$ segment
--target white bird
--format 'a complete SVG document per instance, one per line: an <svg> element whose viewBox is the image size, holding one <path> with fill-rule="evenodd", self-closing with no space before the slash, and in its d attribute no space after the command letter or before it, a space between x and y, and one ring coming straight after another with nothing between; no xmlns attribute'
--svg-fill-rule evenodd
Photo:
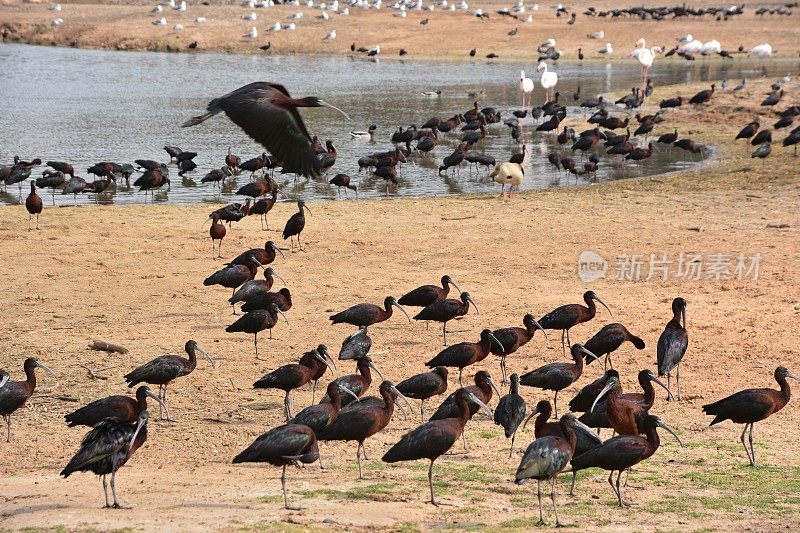
<svg viewBox="0 0 800 533"><path fill-rule="evenodd" d="M166 19L162 17L162 18L156 20L151 23L154 25L160 25L162 26L167 25L167 21Z"/></svg>
<svg viewBox="0 0 800 533"><path fill-rule="evenodd" d="M275 32L280 31L282 28L280 22L275 22L273 25L268 28L268 31L272 31Z"/></svg>
<svg viewBox="0 0 800 533"><path fill-rule="evenodd" d="M772 47L769 43L765 43L756 46L750 49L747 53L748 57L761 59L765 59L771 57L772 53Z"/></svg>
<svg viewBox="0 0 800 533"><path fill-rule="evenodd" d="M246 14L241 16L242 19L247 20L257 20L257 14L254 12L250 12L252 13Z"/></svg>
<svg viewBox="0 0 800 533"><path fill-rule="evenodd" d="M611 44L610 43L606 43L606 45L601 49L598 52L603 55L608 56L612 54L613 53L613 49Z"/></svg>
<svg viewBox="0 0 800 533"><path fill-rule="evenodd" d="M251 27L251 28L243 37L252 39L256 39L258 36L257 28L255 27Z"/></svg>
<svg viewBox="0 0 800 533"><path fill-rule="evenodd" d="M294 23L290 23L288 24L284 24L283 27L284 30L295 30L296 28L296 24Z"/></svg>
<svg viewBox="0 0 800 533"><path fill-rule="evenodd" d="M721 50L721 44L716 40L712 40L703 44L700 50L701 55L706 56L714 54L718 54Z"/></svg>
<svg viewBox="0 0 800 533"><path fill-rule="evenodd" d="M173 26L173 31L182 31L184 28L182 24L178 23Z"/></svg>
<svg viewBox="0 0 800 533"><path fill-rule="evenodd" d="M532 23L533 21L533 16L529 14L524 20L523 22L528 23Z"/></svg>
<svg viewBox="0 0 800 533"><path fill-rule="evenodd" d="M53 11L60 12L62 11L62 7L61 4L54 4L49 7L49 10Z"/></svg>
<svg viewBox="0 0 800 533"><path fill-rule="evenodd" d="M544 62L540 62L537 68L537 72L542 72L540 79L540 84L544 90L545 89L548 101L550 100L550 90L554 88L558 82L558 78L557 73L548 71L548 65Z"/></svg>
<svg viewBox="0 0 800 533"><path fill-rule="evenodd" d="M51 26L56 27L60 27L62 24L63 26L64 21L62 18L56 18L51 21Z"/></svg>
<svg viewBox="0 0 800 533"><path fill-rule="evenodd" d="M526 100L528 105L530 104L529 98L532 93L534 89L534 83L532 79L525 76L525 72L521 70L520 75L520 89L522 97L522 109L526 108Z"/></svg>
<svg viewBox="0 0 800 533"><path fill-rule="evenodd" d="M642 82L643 87L646 82L647 75L650 67L652 67L654 61L655 55L664 52L660 47L645 48L646 43L644 38L640 38L636 43L636 48L628 55L636 60L641 64Z"/></svg>
<svg viewBox="0 0 800 533"><path fill-rule="evenodd" d="M603 39L605 35L603 31L597 31L587 35L587 37L591 38L592 39Z"/></svg>
<svg viewBox="0 0 800 533"><path fill-rule="evenodd" d="M681 46L678 51L682 54L689 54L693 55L699 53L703 46L703 43L700 41L695 39L688 42Z"/></svg>
<svg viewBox="0 0 800 533"><path fill-rule="evenodd" d="M168 0L167 3L171 8L176 8L175 0Z"/></svg>
<svg viewBox="0 0 800 533"><path fill-rule="evenodd" d="M420 93L423 97L434 98L440 97L442 91L440 90L436 90L438 91L424 91Z"/></svg>
<svg viewBox="0 0 800 533"><path fill-rule="evenodd" d="M195 19L195 23L199 24L203 24L207 22L207 19L204 17L198 17Z"/></svg>
<svg viewBox="0 0 800 533"><path fill-rule="evenodd" d="M286 17L287 19L294 20L298 20L302 18L303 17L303 13L301 12L297 12L295 13L290 15Z"/></svg>
<svg viewBox="0 0 800 533"><path fill-rule="evenodd" d="M249 8L251 9L256 7L256 1L254 0L245 0L241 5L242 7Z"/></svg>
<svg viewBox="0 0 800 533"><path fill-rule="evenodd" d="M187 11L187 5L185 1L186 0L183 0L180 5L176 6L178 7L173 7L173 9L180 12L183 12Z"/></svg>
<svg viewBox="0 0 800 533"><path fill-rule="evenodd" d="M400 11L394 15L395 17L404 18L407 16L406 12L404 11Z"/></svg>
<svg viewBox="0 0 800 533"><path fill-rule="evenodd" d="M501 198L503 197L504 189L506 184L511 185L508 193L508 199L511 199L511 196L514 186L519 187L523 180L524 176L524 171L519 163L504 162L496 164L495 168L489 176L491 178L496 182L502 184L501 192L499 196Z"/></svg>
<svg viewBox="0 0 800 533"><path fill-rule="evenodd" d="M161 4L157 4L159 5L154 6L151 12L158 13L163 12L163 5Z"/></svg>
<svg viewBox="0 0 800 533"><path fill-rule="evenodd" d="M367 54L369 57L373 57L379 54L381 50L379 45L378 45L373 48L369 50Z"/></svg>
<svg viewBox="0 0 800 533"><path fill-rule="evenodd" d="M677 38L676 40L679 42L684 44L690 42L694 40L692 34L687 34L685 35Z"/></svg>
<svg viewBox="0 0 800 533"><path fill-rule="evenodd" d="M333 29L327 34L323 40L329 41L330 40L334 40L336 37L336 29Z"/></svg>
<svg viewBox="0 0 800 533"><path fill-rule="evenodd" d="M329 18L329 16L327 12L323 11L320 15L315 18L323 20L328 20Z"/></svg>

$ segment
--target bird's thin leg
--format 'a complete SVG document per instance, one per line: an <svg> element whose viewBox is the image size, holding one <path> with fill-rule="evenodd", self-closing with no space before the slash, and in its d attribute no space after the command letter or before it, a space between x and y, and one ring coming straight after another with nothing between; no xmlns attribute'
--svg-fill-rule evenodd
<svg viewBox="0 0 800 533"><path fill-rule="evenodd" d="M577 471L573 470L572 475L572 481L570 489L570 496L574 496L574 490L576 482L577 475Z"/></svg>
<svg viewBox="0 0 800 533"><path fill-rule="evenodd" d="M166 421L171 421L169 413L168 404L166 397L166 394L167 386L165 383L164 387L163 398L164 408L166 416Z"/></svg>
<svg viewBox="0 0 800 533"><path fill-rule="evenodd" d="M750 448L752 460L752 466L756 466L756 464L755 453L753 443L753 431L754 423L751 422L750 425L749 438Z"/></svg>
<svg viewBox="0 0 800 533"><path fill-rule="evenodd" d="M218 251L218 256L216 257L222 259L221 252L221 247L222 239L220 239L217 247ZM212 243L212 248L213 246L213 241Z"/></svg>
<svg viewBox="0 0 800 533"><path fill-rule="evenodd" d="M105 509L110 507L108 499L107 475L103 473L102 478L102 482L104 490L105 505Z"/></svg>
<svg viewBox="0 0 800 533"><path fill-rule="evenodd" d="M4 415L5 420L6 418L7 430L7 443L10 443L11 423L11 416L9 413L8 415Z"/></svg>
<svg viewBox="0 0 800 533"><path fill-rule="evenodd" d="M31 229L32 220L32 214L29 214L29 232L32 228Z"/></svg>
<svg viewBox="0 0 800 533"><path fill-rule="evenodd" d="M668 392L667 401L670 401L670 392L671 376L669 372L668 371L667 376L668 381L667 388Z"/></svg>
<svg viewBox="0 0 800 533"><path fill-rule="evenodd" d="M421 421L423 424L425 420L424 413L424 407L425 399L422 399L421 404Z"/></svg>
<svg viewBox="0 0 800 533"><path fill-rule="evenodd" d="M616 481L616 489L620 506L621 507L626 507L627 505L624 501L621 494L620 481L622 471L621 469L618 473Z"/></svg>
<svg viewBox="0 0 800 533"><path fill-rule="evenodd" d="M676 366L676 378L677 396L677 400L681 400L680 385L679 375L680 373L680 364L679 362Z"/></svg>
<svg viewBox="0 0 800 533"><path fill-rule="evenodd" d="M461 433L462 439L462 443L465 451L467 451L468 450L465 435L465 431L462 431L462 435Z"/></svg>
<svg viewBox="0 0 800 533"><path fill-rule="evenodd" d="M322 459L322 455L323 454L319 453L319 465L320 472L326 472Z"/></svg>
<svg viewBox="0 0 800 533"><path fill-rule="evenodd" d="M272 336L272 328L269 328L269 338L271 341L273 337Z"/></svg>
<svg viewBox="0 0 800 533"><path fill-rule="evenodd" d="M287 422L290 420L289 401L289 397L290 393L288 389L285 393L284 404L284 412Z"/></svg>
<svg viewBox="0 0 800 533"><path fill-rule="evenodd" d="M282 469L281 480L283 496L284 496L284 505L286 509L289 509L288 502L288 498L286 488L286 465L284 465Z"/></svg>
<svg viewBox="0 0 800 533"><path fill-rule="evenodd" d="M446 322L444 322L443 325L443 336L444 346L447 346L446 331Z"/></svg>
<svg viewBox="0 0 800 533"><path fill-rule="evenodd" d="M540 519L538 523L535 525L544 525L542 504L541 501L541 481L537 479L537 496L539 505L540 515Z"/></svg>
<svg viewBox="0 0 800 533"><path fill-rule="evenodd" d="M570 346L571 348L571 343L569 335L569 328L568 330L567 328L566 333L567 346Z"/></svg>
<svg viewBox="0 0 800 533"><path fill-rule="evenodd" d="M359 473L359 477L358 478L359 480L363 479L360 452L363 445L360 441L357 448L357 461Z"/></svg>
<svg viewBox="0 0 800 533"><path fill-rule="evenodd" d="M555 418L558 419L557 399L558 392L559 391L556 391L554 397L554 402Z"/></svg>
<svg viewBox="0 0 800 533"><path fill-rule="evenodd" d="M462 378L463 368L459 368L459 384L463 389L463 383Z"/></svg>
<svg viewBox="0 0 800 533"><path fill-rule="evenodd" d="M500 363L501 370L502 376L502 384L506 384L509 382L507 376L506 364L506 360L505 356L501 356Z"/></svg>
<svg viewBox="0 0 800 533"><path fill-rule="evenodd" d="M311 404L314 404L315 396L315 392L317 381L318 380L314 380L312 386L312 397Z"/></svg>
<svg viewBox="0 0 800 533"><path fill-rule="evenodd" d="M612 469L609 474L608 480L607 480L615 494L619 497L616 487L614 486L613 479L613 475L614 471Z"/></svg>
<svg viewBox="0 0 800 533"><path fill-rule="evenodd" d="M297 235L298 239L299 251L304 251L302 247L301 239L300 238L300 234Z"/></svg>
<svg viewBox="0 0 800 533"><path fill-rule="evenodd" d="M257 360L265 360L261 358L260 358L258 354L257 337L258 333L255 333L254 336L255 356Z"/></svg>
<svg viewBox="0 0 800 533"><path fill-rule="evenodd" d="M116 469L114 469L111 474L111 483L110 481L112 491L113 501L113 508L120 508L120 506L118 502L116 493L115 488L115 479Z"/></svg>
<svg viewBox="0 0 800 533"><path fill-rule="evenodd" d="M514 448L515 434L514 432L511 437L511 443L509 453L509 458L512 456Z"/></svg>
<svg viewBox="0 0 800 533"><path fill-rule="evenodd" d="M431 495L431 498L430 503L438 507L439 504L435 501L433 485L432 480L432 471L434 463L434 460L431 460L430 467L429 465L428 477Z"/></svg>
<svg viewBox="0 0 800 533"><path fill-rule="evenodd" d="M557 509L556 496L556 487L557 477L553 477L552 482L552 487L551 496L555 515L556 519L556 527L564 527L560 522Z"/></svg>
<svg viewBox="0 0 800 533"><path fill-rule="evenodd" d="M561 340L562 348L562 353L565 354L565 344L564 346L565 338L565 330L562 330Z"/></svg>

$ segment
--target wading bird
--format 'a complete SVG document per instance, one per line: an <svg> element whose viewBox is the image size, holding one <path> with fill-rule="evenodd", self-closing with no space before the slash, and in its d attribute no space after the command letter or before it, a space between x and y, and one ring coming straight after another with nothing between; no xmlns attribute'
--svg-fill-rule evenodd
<svg viewBox="0 0 800 533"><path fill-rule="evenodd" d="M298 212L292 215L286 224L282 234L284 240L290 237L291 251L294 252L293 244L294 236L297 236L299 248L299 251L303 251L300 236L305 226L305 217L304 210L309 212L311 214L310 209L306 206L305 201L301 200L297 202Z"/></svg>
<svg viewBox="0 0 800 533"><path fill-rule="evenodd" d="M272 338L271 330L277 323L279 314L283 317L288 326L289 320L274 302L265 310L257 310L246 313L240 318L232 324L226 327L226 332L242 332L249 333L254 335L254 346L256 359L263 360L259 357L258 352L257 337L258 333L266 329L269 330L269 338Z"/></svg>
<svg viewBox="0 0 800 533"><path fill-rule="evenodd" d="M562 390L578 380L583 371L584 363L583 355L585 354L597 360L598 357L592 353L583 346L579 344L574 344L571 348L571 353L574 363L553 363L545 365L529 372L521 376L520 381L521 385L555 391L554 404L556 416L558 416L557 403L557 396L559 391Z"/></svg>
<svg viewBox="0 0 800 533"><path fill-rule="evenodd" d="M681 399L680 391L679 372L680 364L688 347L688 334L686 328L686 300L679 297L673 300L672 304L673 318L668 322L657 343L657 364L659 376L667 376L667 387L669 392L672 368L676 371L677 400Z"/></svg>
<svg viewBox="0 0 800 533"><path fill-rule="evenodd" d="M424 406L425 400L444 393L447 389L447 385L448 369L443 366L437 366L432 371L415 375L404 380L397 385L397 390L407 397L421 400L421 421L424 422Z"/></svg>
<svg viewBox="0 0 800 533"><path fill-rule="evenodd" d="M443 323L442 329L444 345L447 346L446 337L446 323L451 320L457 317L467 315L470 303L475 309L477 314L479 314L478 308L468 292L461 292L460 300L452 299L447 299L439 300L427 306L412 318L416 320L431 320Z"/></svg>
<svg viewBox="0 0 800 533"><path fill-rule="evenodd" d="M480 335L480 340L477 342L463 342L447 347L426 363L427 367L432 368L440 366L458 368L459 370L459 383L463 388L462 374L465 367L472 365L485 359L491 351L492 343L500 346L499 341L489 329L483 329Z"/></svg>
<svg viewBox="0 0 800 533"><path fill-rule="evenodd" d="M586 322L594 318L596 314L596 306L594 302L597 301L606 308L611 316L611 311L605 303L601 301L593 291L586 291L583 296L584 302L588 305L585 307L579 304L569 304L559 307L548 313L539 319L539 324L545 329L562 330L562 349L565 353L565 334L566 336L566 344L570 345L569 330L576 325Z"/></svg>
<svg viewBox="0 0 800 533"><path fill-rule="evenodd" d="M8 373L5 374L5 382L0 375L0 379L4 384L0 389L0 413L6 421L7 427L7 442L10 442L11 422L11 415L18 409L23 406L32 395L36 387L36 383L35 368L42 368L53 376L54 374L48 367L38 360L34 358L29 358L25 360L23 367L26 377L26 381L12 381L8 379Z"/></svg>
<svg viewBox="0 0 800 533"><path fill-rule="evenodd" d="M143 411L147 410L147 398L155 399L163 408L163 401L146 386L140 386L137 390L134 398L124 395L115 395L96 400L80 408L64 417L69 427L84 425L83 426L93 427L105 420L110 419L122 422L135 423Z"/></svg>
<svg viewBox="0 0 800 533"><path fill-rule="evenodd" d="M391 296L387 296L384 301L384 307L369 303L363 303L355 305L343 311L330 316L329 318L333 324L345 323L354 325L360 327L362 326L367 327L385 321L393 315L392 307L396 307L401 310L410 322L411 319L395 298Z"/></svg>
<svg viewBox="0 0 800 533"><path fill-rule="evenodd" d="M496 425L500 425L504 428L505 436L511 439L509 457L513 455L515 437L517 429L525 417L526 411L526 405L524 400L519 394L519 376L513 373L510 377L511 384L509 393L499 399L498 405L494 413L494 421Z"/></svg>
<svg viewBox="0 0 800 533"><path fill-rule="evenodd" d="M625 341L629 341L639 350L645 349L645 342L640 338L630 333L622 324L617 323L613 323L605 326L583 345L585 348L599 357L605 356L604 370L609 367L613 369L613 365L611 361L611 353L617 350ZM594 360L586 356L586 365L590 364Z"/></svg>
<svg viewBox="0 0 800 533"><path fill-rule="evenodd" d="M523 317L523 321L524 328L516 327L512 327L497 329L492 332L498 342L491 346L491 353L500 356L500 364L503 377L502 383L507 383L506 357L513 353L526 344L533 338L534 334L537 329L543 332L546 339L547 337L546 332L531 314L527 314Z"/></svg>

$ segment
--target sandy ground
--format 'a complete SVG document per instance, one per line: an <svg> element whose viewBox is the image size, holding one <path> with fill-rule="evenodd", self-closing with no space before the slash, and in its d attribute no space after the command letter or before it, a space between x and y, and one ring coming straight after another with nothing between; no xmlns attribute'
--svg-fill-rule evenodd
<svg viewBox="0 0 800 533"><path fill-rule="evenodd" d="M673 21L607 20L585 17L582 13L590 4L598 9L624 8L641 3L612 0L575 4L579 15L574 25L567 25L568 17L556 18L555 12L543 3L530 24L497 15L494 11L502 7L513 7L513 2L498 0L470 3L470 13L479 7L492 16L489 20L479 19L462 11L452 13L439 10L433 12L411 11L403 20L394 16L395 11L385 8L380 11L353 9L350 16L333 15L326 21L316 19L320 12L316 9L281 6L269 9L247 9L237 4L204 6L192 1L186 13L173 12L169 7L161 14L149 13L154 2L116 2L112 5L62 2L63 12L48 11L46 3L22 3L17 0L3 0L0 4L0 27L4 27L9 41L80 47L185 51L190 43L198 42L197 49L247 53L262 53L258 46L271 42L270 53L290 54L294 53L349 54L351 43L369 48L380 44L383 57L396 57L401 47L408 52L408 58L450 59L468 59L467 52L476 46L479 59L492 51L502 59L529 59L536 56L536 46L547 38L555 38L566 59L575 59L580 46L588 58L600 58L598 50L609 41L616 51L612 58L624 59L638 38L645 37L649 46L660 45L671 48L679 36L690 33L703 42L718 39L725 50L736 51L741 44L747 49L765 41L772 43L778 57L795 57L800 49L796 22L800 13L796 8L791 16L754 16L755 5L747 7L745 14L721 23L710 17ZM270 33L266 29L276 21L288 23L287 16L297 12L305 13L296 30ZM725 7L723 1L702 0L690 3L695 7ZM602 30L607 35L601 40L589 39L587 34ZM243 37L254 25L260 36L253 40ZM322 40L332 28L337 30L337 38L330 42ZM258 17L256 21L241 20L241 16L254 10ZM163 16L168 22L167 26L154 26L150 22ZM65 22L55 30L49 24L57 16ZM201 15L208 21L200 26L193 21ZM179 32L171 30L177 22L185 27ZM431 19L425 27L419 24L424 18ZM507 36L515 27L519 32L513 37ZM774 7L784 2L766 2Z"/></svg>
<svg viewBox="0 0 800 533"><path fill-rule="evenodd" d="M778 364L799 371L800 247L796 158L778 145L766 163L749 159L749 150L728 140L752 115L766 85L754 83L748 98L719 95L710 109L698 113L683 108L671 114L668 124L717 147L714 162L693 171L655 178L518 194L512 201L475 197L312 203L304 238L306 253L288 253L273 265L287 281L295 298L288 325L277 325L274 339L260 342L265 362L255 361L251 336L223 332L231 321L227 289L203 287L202 280L222 265L212 258L207 229L200 228L209 208L166 206L52 208L44 211L41 231L29 231L22 206L0 208L0 250L9 268L0 281L0 307L6 310L0 344L0 366L19 378L24 357L38 356L56 371L58 380L42 374L36 394L13 418L12 444L0 443L0 528L78 530L128 528L159 531L262 530L520 530L531 529L537 515L535 489L512 484L520 449L510 459L502 431L481 414L468 424L469 453L442 457L434 471L441 509L427 504L426 462L383 465L379 456L419 421L396 415L386 430L366 442L365 480L357 481L353 444L322 444L329 472L290 470L290 498L306 510L282 510L278 469L259 465L231 466L231 458L262 432L282 422L282 393L252 390L255 379L322 342L336 348L352 328L328 325L327 315L361 301L377 302L448 274L475 299L481 310L452 325L451 342L477 339L480 330L518 324L527 311L539 316L561 304L579 301L584 290L594 289L614 311L573 329L573 340L585 340L607 322L619 321L648 342L642 353L627 345L613 357L628 390L634 389L637 370L654 367L656 341L670 315L670 301L679 294L687 299L690 346L682 370L683 402L667 404L660 393L653 411L678 430L687 447L681 449L669 438L653 458L635 468L627 495L635 507L621 511L601 471L585 472L574 497L566 496L567 480L559 483L562 519L575 528L598 530L790 530L800 514L800 412L795 401L755 429L760 468L750 469L738 441L740 428L728 422L710 429L700 406L748 386L775 386L771 375ZM61 417L87 401L126 390L122 376L132 368L162 353L178 353L190 337L220 360L217 370L201 360L195 372L168 388L175 423L152 420L148 441L120 473L118 488L129 510L101 511L102 487L94 476L79 473L64 481L57 476L78 445L85 431L66 428ZM680 253L761 256L758 279L699 279L666 279L617 280L614 271L618 255L663 253L676 262ZM439 331L397 316L370 329L376 361L388 378L397 381L418 372L441 347ZM563 359L557 335L538 337L508 360L517 373ZM261 231L254 216L234 226L221 249L227 257L271 239L284 245L276 231ZM587 285L577 275L577 258L583 250L594 250L611 262L608 278ZM85 348L96 337L128 346L129 355L110 355ZM560 397L564 400L603 371L596 363ZM280 228L296 206L279 203L269 219ZM464 375L486 368L499 380L498 360L491 356ZM523 387L529 406L551 394ZM310 402L310 389L294 394L296 411ZM91 380L84 365L107 378ZM531 441L530 430L518 438L519 447ZM676 90L662 87L653 101Z"/></svg>

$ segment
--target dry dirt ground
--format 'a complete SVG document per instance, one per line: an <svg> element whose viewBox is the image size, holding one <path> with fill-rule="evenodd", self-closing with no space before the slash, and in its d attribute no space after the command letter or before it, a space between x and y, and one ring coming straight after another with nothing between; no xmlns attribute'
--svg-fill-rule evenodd
<svg viewBox="0 0 800 533"><path fill-rule="evenodd" d="M419 421L396 414L386 430L366 441L365 479L358 482L353 443L322 444L328 473L313 466L289 472L290 501L306 506L301 512L282 509L278 469L263 465L231 466L231 458L265 430L282 422L282 393L252 390L255 379L322 342L336 348L352 328L330 325L326 316L357 302L377 302L448 274L473 296L481 310L452 325L451 342L477 339L480 330L518 324L527 311L538 316L561 304L579 301L584 290L594 289L613 310L571 331L573 340L585 340L607 322L620 321L648 342L641 353L627 345L613 356L627 390L634 390L637 370L654 367L656 341L669 317L672 297L686 297L690 345L682 369L683 401L666 403L660 393L653 410L680 433L685 449L666 438L655 455L632 472L627 495L634 507L620 510L602 471L583 472L574 498L566 495L567 477L558 485L562 521L580 530L793 530L800 514L800 411L796 400L755 429L759 468L749 468L738 440L740 427L727 422L710 429L700 406L746 387L776 387L771 375L778 364L800 371L798 320L800 316L800 221L796 158L778 145L766 163L748 158L750 150L729 140L749 120L767 85L761 82L743 99L718 94L708 110L676 110L668 118L682 133L715 145L715 160L701 168L668 176L519 194L510 202L487 196L313 203L304 234L306 253L288 253L273 265L287 282L295 298L288 325L281 324L259 344L268 362L255 361L251 336L223 332L232 321L226 288L203 287L202 280L223 264L212 258L207 228L200 229L209 207L143 206L45 209L41 231L29 231L22 206L0 208L0 252L9 268L0 281L0 308L5 310L0 346L0 366L19 378L24 357L38 356L58 374L57 380L42 373L35 395L13 418L12 443L0 443L0 529L53 530L375 530L530 530L537 518L535 487L512 484L521 450L508 457L508 443L499 428L481 414L467 425L469 453L442 457L434 471L441 508L427 504L426 461L386 465L379 460L383 452ZM160 353L179 353L187 339L194 339L220 361L217 370L201 360L194 372L168 388L175 422L151 421L149 439L118 476L120 498L130 509L102 510L102 487L95 476L79 473L64 481L57 474L80 443L84 430L66 428L62 416L89 400L126 391L123 374ZM614 279L617 255L665 253L673 261L682 253L761 256L758 279L681 279L675 276L635 281ZM395 382L424 369L424 363L441 349L439 330L397 316L370 329L376 363ZM509 359L510 369L519 373L563 358L557 335L538 337ZM235 225L221 248L226 257L270 239L285 245L276 231L261 231L254 216ZM577 277L577 259L582 250L594 250L612 262L608 278L587 285ZM98 337L130 348L125 356L87 350L87 342ZM564 400L603 371L595 364L561 396ZM296 207L282 202L269 217L280 228ZM486 368L499 381L498 359L491 356L464 374ZM523 387L529 407L551 394ZM294 393L295 410L309 404L310 389ZM520 447L531 441L530 428L517 441ZM677 90L662 87L653 101ZM90 379L87 366L108 379Z"/></svg>
<svg viewBox="0 0 800 533"><path fill-rule="evenodd" d="M197 50L214 50L227 52L262 53L258 47L269 42L273 45L268 53L290 53L349 54L351 43L370 48L380 44L382 57L396 57L402 47L408 52L408 58L450 59L468 59L467 52L475 46L481 59L493 51L501 58L521 60L535 57L535 47L547 38L555 38L566 59L575 59L580 46L588 58L599 58L598 50L608 42L615 48L614 59L625 58L638 38L645 37L649 46L662 45L671 48L679 36L690 33L703 42L718 39L725 50L736 51L741 44L746 49L766 41L772 44L778 57L796 57L800 47L797 31L798 9L790 16L755 16L755 4L748 5L745 14L724 22L717 22L711 17L672 21L608 20L586 17L581 13L590 5L600 9L636 7L642 3L622 0L607 0L567 4L578 12L576 24L567 25L568 17L557 18L548 3L542 3L531 24L497 15L494 10L515 5L505 0L470 2L470 13L480 7L492 17L487 21L462 12L410 11L405 19L396 18L387 1L381 11L352 9L350 16L331 15L328 21L318 20L319 10L289 6L252 10L238 4L204 6L191 1L186 13L173 12L169 7L161 15L149 11L156 2L62 3L63 11L58 13L47 10L48 3L23 3L18 0L0 0L0 23L12 41L80 47L185 51L189 43L198 42ZM296 30L270 33L266 29L276 21L288 23L287 16L297 12L305 13ZM701 0L690 4L694 7L726 7L727 3L715 0ZM599 30L605 31L605 39L593 40L586 35ZM260 35L254 40L243 37L254 25ZM58 16L64 20L64 25L54 30L49 22ZM241 16L254 10L258 17L256 21L241 20ZM150 22L162 16L168 20L167 26L154 26ZM335 27L338 38L330 42L322 40ZM182 32L171 30L177 22L185 26ZM201 25L194 22L200 15L208 21ZM785 2L758 3L775 7ZM515 37L507 36L515 27L518 31ZM424 18L430 19L427 25L419 25Z"/></svg>

